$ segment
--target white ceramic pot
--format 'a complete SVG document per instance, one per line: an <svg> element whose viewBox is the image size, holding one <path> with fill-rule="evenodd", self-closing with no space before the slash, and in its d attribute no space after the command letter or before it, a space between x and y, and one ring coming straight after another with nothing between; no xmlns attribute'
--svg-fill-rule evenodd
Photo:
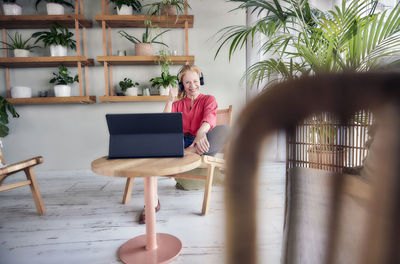
<svg viewBox="0 0 400 264"><path fill-rule="evenodd" d="M50 45L50 52L51 56L67 56L67 48L66 46L58 45Z"/></svg>
<svg viewBox="0 0 400 264"><path fill-rule="evenodd" d="M153 47L151 43L139 43L135 44L135 56L153 56Z"/></svg>
<svg viewBox="0 0 400 264"><path fill-rule="evenodd" d="M58 97L67 97L71 96L71 86L67 85L55 85L54 88L55 96Z"/></svg>
<svg viewBox="0 0 400 264"><path fill-rule="evenodd" d="M15 49L13 50L14 52L14 57L29 57L30 52L29 50L21 49Z"/></svg>
<svg viewBox="0 0 400 264"><path fill-rule="evenodd" d="M120 15L132 15L133 13L133 7L131 6L126 5L122 5L120 9L117 6L117 14Z"/></svg>
<svg viewBox="0 0 400 264"><path fill-rule="evenodd" d="M4 15L20 15L22 14L22 10L21 6L15 3L4 3L3 6Z"/></svg>
<svg viewBox="0 0 400 264"><path fill-rule="evenodd" d="M127 90L125 92L125 96L137 96L138 94L138 88L136 87L130 87L132 88L127 88Z"/></svg>
<svg viewBox="0 0 400 264"><path fill-rule="evenodd" d="M32 97L32 89L30 87L20 86L16 86L11 88L11 97L14 98L28 98Z"/></svg>
<svg viewBox="0 0 400 264"><path fill-rule="evenodd" d="M46 7L47 9L47 14L50 15L63 15L64 13L64 6L60 4L56 3L47 3Z"/></svg>
<svg viewBox="0 0 400 264"><path fill-rule="evenodd" d="M160 95L169 95L169 87L164 88L164 87L161 86L159 89L160 93Z"/></svg>

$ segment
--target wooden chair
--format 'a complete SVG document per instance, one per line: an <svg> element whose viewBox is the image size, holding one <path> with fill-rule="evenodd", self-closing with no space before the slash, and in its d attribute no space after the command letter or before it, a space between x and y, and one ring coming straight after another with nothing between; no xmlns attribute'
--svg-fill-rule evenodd
<svg viewBox="0 0 400 264"><path fill-rule="evenodd" d="M334 113L343 120L350 118L352 114L363 109L368 109L380 116L382 120L377 129L361 177L357 177L330 172L323 175L318 170L307 168L296 168L287 174L283 248L282 253L282 263L310 264L359 263L365 264L400 263L400 225L400 169L398 163L400 159L400 75L396 73L348 73L305 77L278 84L268 89L248 104L235 123L228 153L225 184L227 251L226 263L258 263L257 228L257 183L257 169L263 141L267 136L278 129L293 131L293 127L312 114L324 112ZM322 228L314 226L322 224Z"/></svg>
<svg viewBox="0 0 400 264"><path fill-rule="evenodd" d="M43 157L39 156L27 160L16 163L0 168L0 191L3 191L29 185L31 190L37 211L39 215L46 215L46 209L43 202L36 179L33 171L33 167L43 162ZM3 181L9 176L21 171L24 170L27 180L6 185L2 185ZM0 158L1 164L5 165L4 158L0 148Z"/></svg>
<svg viewBox="0 0 400 264"><path fill-rule="evenodd" d="M215 168L225 168L225 159L204 155L202 157L202 164L198 168L207 168L207 175L180 174L174 175L170 177L176 178L197 179L206 181L202 209L202 215L205 215L207 213L211 192L214 173ZM233 108L231 104L228 109L221 109L217 111L217 125L227 125L231 126L232 118L232 114ZM122 203L125 204L130 201L133 183L133 178L127 178L123 199Z"/></svg>

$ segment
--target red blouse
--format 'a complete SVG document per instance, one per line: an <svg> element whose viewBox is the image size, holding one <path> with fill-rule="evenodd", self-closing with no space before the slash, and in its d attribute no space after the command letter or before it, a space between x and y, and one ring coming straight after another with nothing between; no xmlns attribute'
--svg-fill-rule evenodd
<svg viewBox="0 0 400 264"><path fill-rule="evenodd" d="M211 127L209 131L216 126L216 115L218 106L216 100L214 96L200 94L194 101L192 109L191 106L191 98L184 98L172 104L172 112L182 112L183 120L183 132L193 134L191 135L196 136L198 130L203 122L207 122Z"/></svg>

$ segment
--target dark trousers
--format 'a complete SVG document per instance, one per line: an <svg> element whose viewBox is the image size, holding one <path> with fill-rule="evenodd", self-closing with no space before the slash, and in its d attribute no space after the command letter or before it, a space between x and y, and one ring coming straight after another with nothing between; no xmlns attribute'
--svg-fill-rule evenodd
<svg viewBox="0 0 400 264"><path fill-rule="evenodd" d="M206 134L208 140L210 145L210 148L208 152L203 155L215 156L224 146L229 136L230 130L231 130L229 126L225 125L220 125L215 127L210 131ZM193 142L194 138L190 136L184 136L184 138L185 148L189 147Z"/></svg>

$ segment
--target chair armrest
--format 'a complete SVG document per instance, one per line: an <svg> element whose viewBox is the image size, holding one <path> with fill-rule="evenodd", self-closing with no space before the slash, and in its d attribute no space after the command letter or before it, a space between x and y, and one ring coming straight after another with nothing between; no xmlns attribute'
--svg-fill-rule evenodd
<svg viewBox="0 0 400 264"><path fill-rule="evenodd" d="M220 168L225 168L225 161L224 159L211 156L203 155L202 158L202 162L206 164L210 164Z"/></svg>
<svg viewBox="0 0 400 264"><path fill-rule="evenodd" d="M12 173L17 172L26 168L37 165L43 162L43 160L42 156L39 156L29 159L16 163L9 165L0 169L0 175L3 175Z"/></svg>

